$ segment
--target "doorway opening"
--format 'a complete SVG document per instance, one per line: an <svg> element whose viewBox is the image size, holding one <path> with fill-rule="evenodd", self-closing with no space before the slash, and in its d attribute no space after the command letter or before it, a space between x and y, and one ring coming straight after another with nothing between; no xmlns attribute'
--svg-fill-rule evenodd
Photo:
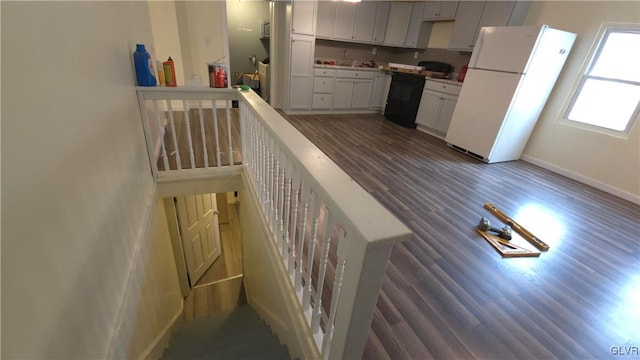
<svg viewBox="0 0 640 360"><path fill-rule="evenodd" d="M183 320L209 316L217 312L231 310L240 305L247 303L243 280L241 231L239 221L239 199L236 193L198 194L164 199L178 274L184 300Z"/></svg>

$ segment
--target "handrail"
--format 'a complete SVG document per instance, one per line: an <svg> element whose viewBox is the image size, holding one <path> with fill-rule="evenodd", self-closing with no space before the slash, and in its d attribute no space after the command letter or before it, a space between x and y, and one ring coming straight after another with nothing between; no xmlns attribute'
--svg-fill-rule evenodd
<svg viewBox="0 0 640 360"><path fill-rule="evenodd" d="M275 110L254 92L225 89L195 88L137 88L153 173L158 179L158 161L166 144L162 141L167 135L163 128L174 126L172 103L181 99L186 129L190 133L189 111L202 113L202 101L211 101L212 107L216 108L216 101L225 101L225 112L229 113L229 101L239 101L239 123L241 139L241 151L230 148L228 167L239 166L233 163L233 152L241 152L242 171L246 173L253 191L262 205L262 214L273 235L272 239L279 252L318 348L323 358L360 358L363 352L392 244L411 238L411 231L379 203ZM154 132L150 120L159 113L168 114L169 120ZM214 171L221 167L219 160L215 167L200 169L204 171ZM158 101L166 101L165 109L158 110ZM193 148L194 137L187 137L188 147ZM227 121L230 140L231 136L231 121ZM169 169L175 173L182 172L178 163L177 169ZM191 164L195 164L191 149ZM200 125L205 122L200 114ZM195 174L199 169L188 169ZM213 117L219 111L212 109ZM202 124L202 140L205 132ZM206 136L214 136L210 131Z"/></svg>

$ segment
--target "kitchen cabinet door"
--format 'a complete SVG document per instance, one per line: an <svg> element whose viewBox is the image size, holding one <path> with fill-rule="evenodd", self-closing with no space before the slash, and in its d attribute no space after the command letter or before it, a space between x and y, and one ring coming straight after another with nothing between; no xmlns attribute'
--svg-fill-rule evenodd
<svg viewBox="0 0 640 360"><path fill-rule="evenodd" d="M352 101L354 89L354 79L336 79L335 82L334 92L334 96L333 109L348 109L352 107Z"/></svg>
<svg viewBox="0 0 640 360"><path fill-rule="evenodd" d="M425 91L422 95L416 118L416 123L423 126L430 128L434 128L436 124L438 119L438 115L440 111L441 101L439 94Z"/></svg>
<svg viewBox="0 0 640 360"><path fill-rule="evenodd" d="M438 116L437 121L434 128L444 134L446 134L450 124L457 101L457 97L443 95L441 101L441 105L440 112Z"/></svg>
<svg viewBox="0 0 640 360"><path fill-rule="evenodd" d="M311 78L304 76L300 76L292 75L290 84L291 88L289 100L289 105L290 109L309 109L310 105L311 83Z"/></svg>
<svg viewBox="0 0 640 360"><path fill-rule="evenodd" d="M456 9L458 5L456 1L432 1L424 3L423 20L428 21L436 21L451 20L455 18Z"/></svg>
<svg viewBox="0 0 640 360"><path fill-rule="evenodd" d="M373 80L365 80L361 79L359 80L355 80L354 84L351 107L360 109L364 108L368 108L370 103Z"/></svg>
<svg viewBox="0 0 640 360"><path fill-rule="evenodd" d="M293 34L291 39L290 68L289 108L294 109L307 109L311 106L310 101L314 75L313 68L313 54L315 42L313 36L299 35Z"/></svg>
<svg viewBox="0 0 640 360"><path fill-rule="evenodd" d="M373 37L374 23L376 15L377 6L377 2L371 1L373 2L363 2L357 3L357 8L355 26L353 36L354 40L361 42L371 42Z"/></svg>
<svg viewBox="0 0 640 360"><path fill-rule="evenodd" d="M385 34L387 26L389 13L391 5L387 2L379 2L377 5L377 9L372 42L375 44L381 44L385 42Z"/></svg>
<svg viewBox="0 0 640 360"><path fill-rule="evenodd" d="M456 12L455 23L450 40L449 49L463 51L473 51L474 46L481 28L489 26L507 26L522 25L529 7L529 1L484 1L486 2L460 1Z"/></svg>
<svg viewBox="0 0 640 360"><path fill-rule="evenodd" d="M413 6L406 37L404 46L414 48L418 48L418 42L423 26L422 16L424 4L420 3L413 4ZM423 44L423 47L426 48L426 44ZM428 24L423 24L426 26ZM428 36L427 41L428 43Z"/></svg>
<svg viewBox="0 0 640 360"><path fill-rule="evenodd" d="M335 23L337 2L333 1L318 1L318 12L316 24L317 27L316 32L316 37L321 38L325 38L329 39L333 38L334 34L334 25Z"/></svg>
<svg viewBox="0 0 640 360"><path fill-rule="evenodd" d="M507 25L515 5L515 1L487 1L486 0L475 36L476 40L479 33L480 28L488 26L503 26Z"/></svg>
<svg viewBox="0 0 640 360"><path fill-rule="evenodd" d="M413 5L409 3L401 3L397 4L391 4L385 36L384 45L404 47L405 44L413 7Z"/></svg>
<svg viewBox="0 0 640 360"><path fill-rule="evenodd" d="M460 1L457 8L454 27L450 37L449 49L464 51L472 51L478 29L478 27L484 6L484 2L478 1Z"/></svg>
<svg viewBox="0 0 640 360"><path fill-rule="evenodd" d="M341 2L343 1L337 3L337 7L335 19L334 34L334 39L351 41L353 38L356 16L357 4L349 2Z"/></svg>
<svg viewBox="0 0 640 360"><path fill-rule="evenodd" d="M370 108L373 109L381 109L385 106L388 94L391 79L391 75L383 73L375 74L374 76Z"/></svg>
<svg viewBox="0 0 640 360"><path fill-rule="evenodd" d="M315 35L316 9L317 5L317 1L293 0L292 3L292 33L310 35Z"/></svg>

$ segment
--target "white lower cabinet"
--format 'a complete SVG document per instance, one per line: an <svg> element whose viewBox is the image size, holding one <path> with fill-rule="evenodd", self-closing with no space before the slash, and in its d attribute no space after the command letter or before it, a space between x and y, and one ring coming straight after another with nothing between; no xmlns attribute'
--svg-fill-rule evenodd
<svg viewBox="0 0 640 360"><path fill-rule="evenodd" d="M385 107L388 94L390 86L391 76L390 74L382 73L378 73L374 75L373 88L371 98L370 108L373 110L379 110Z"/></svg>
<svg viewBox="0 0 640 360"><path fill-rule="evenodd" d="M372 71L362 71L338 70L336 74L333 107L335 109L366 109L369 107L374 75Z"/></svg>
<svg viewBox="0 0 640 360"><path fill-rule="evenodd" d="M327 69L316 69L314 71L313 90L312 105L312 109L331 109L333 102L334 80L335 74L335 70Z"/></svg>
<svg viewBox="0 0 640 360"><path fill-rule="evenodd" d="M426 80L425 86L416 118L416 122L420 127L437 136L443 138L445 136L452 118L461 86L459 85L449 84Z"/></svg>

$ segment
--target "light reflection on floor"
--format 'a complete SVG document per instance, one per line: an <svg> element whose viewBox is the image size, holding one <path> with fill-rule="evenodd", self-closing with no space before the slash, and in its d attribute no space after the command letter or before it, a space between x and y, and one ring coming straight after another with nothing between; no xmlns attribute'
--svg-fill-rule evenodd
<svg viewBox="0 0 640 360"><path fill-rule="evenodd" d="M549 245L550 249L561 246L561 240L566 233L566 229L562 221L561 216L547 207L536 203L527 203L519 208L512 217L515 221Z"/></svg>
<svg viewBox="0 0 640 360"><path fill-rule="evenodd" d="M566 228L561 220L561 216L549 208L537 203L530 202L525 204L518 209L513 215L509 214L510 217L523 227L550 246L548 252L554 251L561 247L561 240L566 233ZM544 273L544 269L540 265L545 263L540 258L545 256L547 252L542 252L540 257L520 258L514 258L508 259L508 266L515 270L517 270L528 279L532 281L537 281L539 276ZM520 245L532 250L540 251L523 239L515 244ZM520 239L520 235L514 231L514 240Z"/></svg>
<svg viewBox="0 0 640 360"><path fill-rule="evenodd" d="M640 273L634 277L633 276L619 294L622 300L609 314L612 320L611 327L624 338L627 343L623 345L631 345L636 347L640 346Z"/></svg>

